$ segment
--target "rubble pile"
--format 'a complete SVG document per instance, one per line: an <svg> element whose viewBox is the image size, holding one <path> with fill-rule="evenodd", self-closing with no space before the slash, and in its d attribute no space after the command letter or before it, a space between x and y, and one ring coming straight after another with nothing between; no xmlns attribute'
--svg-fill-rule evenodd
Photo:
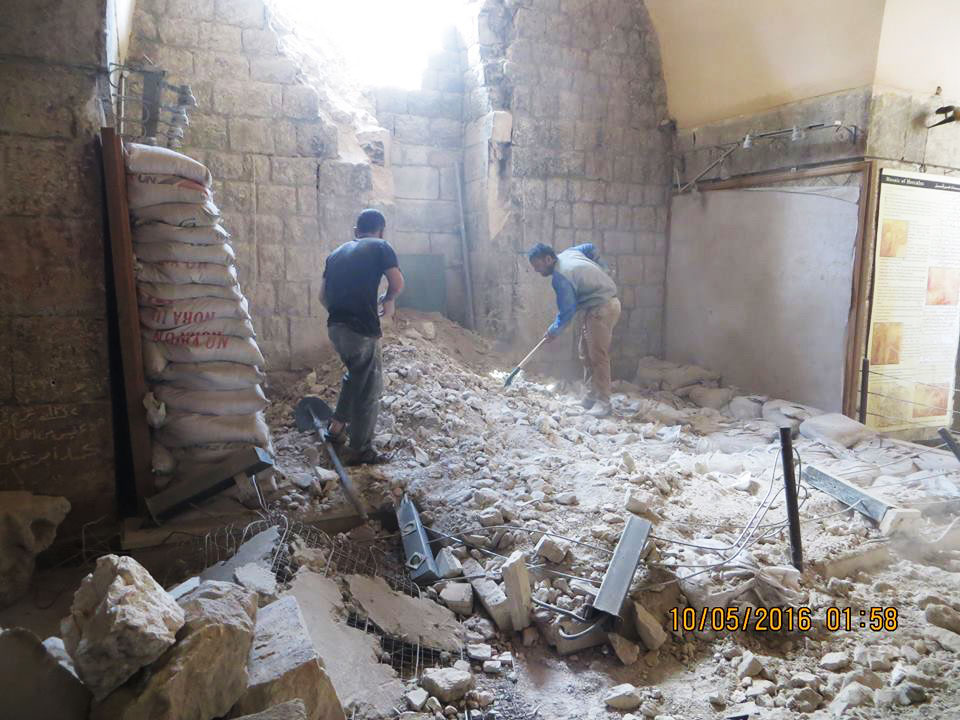
<svg viewBox="0 0 960 720"><path fill-rule="evenodd" d="M717 717L742 703L773 711L846 713L857 707L899 707L903 701L935 708L957 696L915 681L925 691L898 690L904 676L891 674L893 665L930 668L951 658L954 631L929 622L915 602L926 581L949 594L953 557L930 545L943 570L930 582L909 561L890 552L897 537L808 485L800 488L806 572L790 567L777 439L781 425L793 428L798 457L867 489L885 474L903 478L937 462L952 478L960 466L945 454L889 441L841 415L722 386L720 376L699 368L643 359L635 383L616 382L612 418L597 419L585 414L576 397L583 388L559 381L518 380L509 390L501 385L510 360L494 358L479 339L465 361L462 336L456 353L436 338L446 331L444 319L403 311L384 338L385 388L377 437L394 455L390 464L355 474L367 497L413 496L426 526L447 537L441 554L444 578L425 593L466 620L468 655L481 692L486 678L515 677L520 688L560 712L562 706L499 658L563 656L576 663L592 653L612 658L629 676L640 702L630 711L646 717L678 713L695 697L686 685L653 694L643 685L667 674L706 673L713 703L698 697L697 717ZM638 569L619 626L570 640L564 637L584 627L565 614L581 612L598 590L611 552L631 514L649 519L656 537ZM672 625L670 609L730 609L741 618L747 609L809 607L814 620L811 631L768 635L737 631L735 647L712 650L730 632L686 631ZM856 627L825 630L825 608L843 605L855 612L882 604L900 609L900 628L868 633ZM870 670L881 679L846 678L857 666L841 671L819 666L822 657L841 648L861 648L892 661L888 671ZM309 439L291 430L289 403L280 398L273 417L284 472L308 453ZM341 368L333 357L290 393L335 397ZM944 533L941 521L931 516L910 527L915 543L925 546ZM749 650L764 663L765 672L737 676L739 656ZM580 695L604 707L605 690L582 678ZM411 688L411 709L423 710L432 690ZM519 565L529 574L529 607L515 576ZM790 685L792 676L806 672L817 679L804 686ZM470 630L481 617L493 632L485 637ZM339 493L327 493L322 507L340 502ZM297 511L300 500L282 505ZM517 617L526 610L529 626Z"/></svg>

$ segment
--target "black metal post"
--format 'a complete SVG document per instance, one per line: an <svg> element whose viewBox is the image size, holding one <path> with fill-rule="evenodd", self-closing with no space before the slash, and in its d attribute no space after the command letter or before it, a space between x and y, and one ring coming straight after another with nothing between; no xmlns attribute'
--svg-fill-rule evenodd
<svg viewBox="0 0 960 720"><path fill-rule="evenodd" d="M960 460L960 446L950 431L946 428L941 428L938 432L940 436L954 455Z"/></svg>
<svg viewBox="0 0 960 720"><path fill-rule="evenodd" d="M793 458L792 437L792 427L780 427L781 450L784 473L785 493L789 527L792 564L798 571L803 571L803 555L798 506L797 488Z"/></svg>
<svg viewBox="0 0 960 720"><path fill-rule="evenodd" d="M861 424L866 424L867 409L868 389L870 366L870 361L867 356L862 359L861 369L858 419Z"/></svg>

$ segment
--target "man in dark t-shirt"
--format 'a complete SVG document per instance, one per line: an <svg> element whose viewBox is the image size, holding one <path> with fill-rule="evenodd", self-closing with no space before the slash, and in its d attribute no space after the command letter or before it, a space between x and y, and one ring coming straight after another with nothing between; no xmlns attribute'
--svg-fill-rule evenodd
<svg viewBox="0 0 960 720"><path fill-rule="evenodd" d="M359 215L354 231L355 239L338 247L327 259L320 293L321 301L328 310L328 334L346 368L336 409L328 427L331 440L343 444L349 435L349 446L341 453L343 462L350 465L384 462L385 458L374 450L372 443L382 389L382 363L379 339L381 335L380 316L389 317L393 314L395 299L403 289L404 279L399 269L395 251L383 238L386 220L378 210L366 209ZM378 299L379 286L383 275L387 278L388 287L384 295Z"/></svg>

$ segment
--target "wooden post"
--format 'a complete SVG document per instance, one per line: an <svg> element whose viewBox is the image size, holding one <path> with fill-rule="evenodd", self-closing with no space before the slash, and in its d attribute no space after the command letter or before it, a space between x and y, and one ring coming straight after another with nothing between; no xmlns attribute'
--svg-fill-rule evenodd
<svg viewBox="0 0 960 720"><path fill-rule="evenodd" d="M133 478L136 490L138 506L141 511L146 510L145 499L154 492L154 482L152 473L150 433L142 400L147 391L144 373L138 306L134 273L134 262L126 187L126 176L121 139L113 128L101 128L101 137L108 218L108 237L112 261L118 321L118 335L120 344L124 400L133 461Z"/></svg>

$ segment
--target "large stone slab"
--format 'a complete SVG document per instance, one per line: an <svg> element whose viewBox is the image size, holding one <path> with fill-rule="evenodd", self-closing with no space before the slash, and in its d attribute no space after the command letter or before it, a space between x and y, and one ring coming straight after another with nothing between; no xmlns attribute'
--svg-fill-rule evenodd
<svg viewBox="0 0 960 720"><path fill-rule="evenodd" d="M187 621L178 636L178 642L141 676L120 688L92 709L91 720L208 720L226 715L247 688L247 662L253 640L257 605L256 594L232 583L207 581L180 600Z"/></svg>
<svg viewBox="0 0 960 720"><path fill-rule="evenodd" d="M141 668L157 660L176 640L176 634L184 624L184 611L141 565L132 558L110 554L99 558L94 572L85 577L75 594L69 615L60 623L65 648L73 660L78 675L91 690L95 699L100 700L122 684Z"/></svg>
<svg viewBox="0 0 960 720"><path fill-rule="evenodd" d="M233 582L237 570L251 563L255 563L269 567L271 559L279 541L279 530L278 526L273 526L256 535L241 545L233 556L224 561L219 562L203 571L200 576L200 580L215 580Z"/></svg>
<svg viewBox="0 0 960 720"><path fill-rule="evenodd" d="M258 612L254 639L247 664L248 687L231 712L232 717L263 711L283 702L298 699L303 702L308 720L344 720L344 713L332 683L321 664L295 597L287 596L264 607Z"/></svg>
<svg viewBox="0 0 960 720"><path fill-rule="evenodd" d="M473 675L467 671L454 668L432 668L425 671L420 681L420 686L444 703L450 703L462 699L467 692L473 688L475 683Z"/></svg>
<svg viewBox="0 0 960 720"><path fill-rule="evenodd" d="M6 720L39 720L48 718L59 720L86 720L92 695L76 676L63 666L34 634L22 628L0 630L0 716Z"/></svg>
<svg viewBox="0 0 960 720"><path fill-rule="evenodd" d="M376 637L346 624L346 611L343 604L340 588L334 580L302 568L293 580L289 593L297 599L312 641L345 709L352 719L356 712L356 719L391 717L395 714L393 708L401 705L406 688L391 666L379 662L380 648Z"/></svg>
<svg viewBox="0 0 960 720"><path fill-rule="evenodd" d="M17 601L27 592L35 565L35 557L53 542L58 527L70 510L70 503L63 497L33 495L27 491L0 492L0 609Z"/></svg>
<svg viewBox="0 0 960 720"><path fill-rule="evenodd" d="M509 602L506 595L497 583L487 576L482 566L475 560L470 558L463 561L463 570L464 576L470 578L470 582L476 596L493 621L501 631L512 632L512 621Z"/></svg>
<svg viewBox="0 0 960 720"><path fill-rule="evenodd" d="M307 720L306 708L301 700L293 700L275 706L267 710L252 714L243 716L236 720Z"/></svg>
<svg viewBox="0 0 960 720"><path fill-rule="evenodd" d="M382 578L357 575L351 575L347 579L351 595L371 620L386 633L427 647L459 653L463 645L463 630L452 611L430 600L414 598L392 590Z"/></svg>

